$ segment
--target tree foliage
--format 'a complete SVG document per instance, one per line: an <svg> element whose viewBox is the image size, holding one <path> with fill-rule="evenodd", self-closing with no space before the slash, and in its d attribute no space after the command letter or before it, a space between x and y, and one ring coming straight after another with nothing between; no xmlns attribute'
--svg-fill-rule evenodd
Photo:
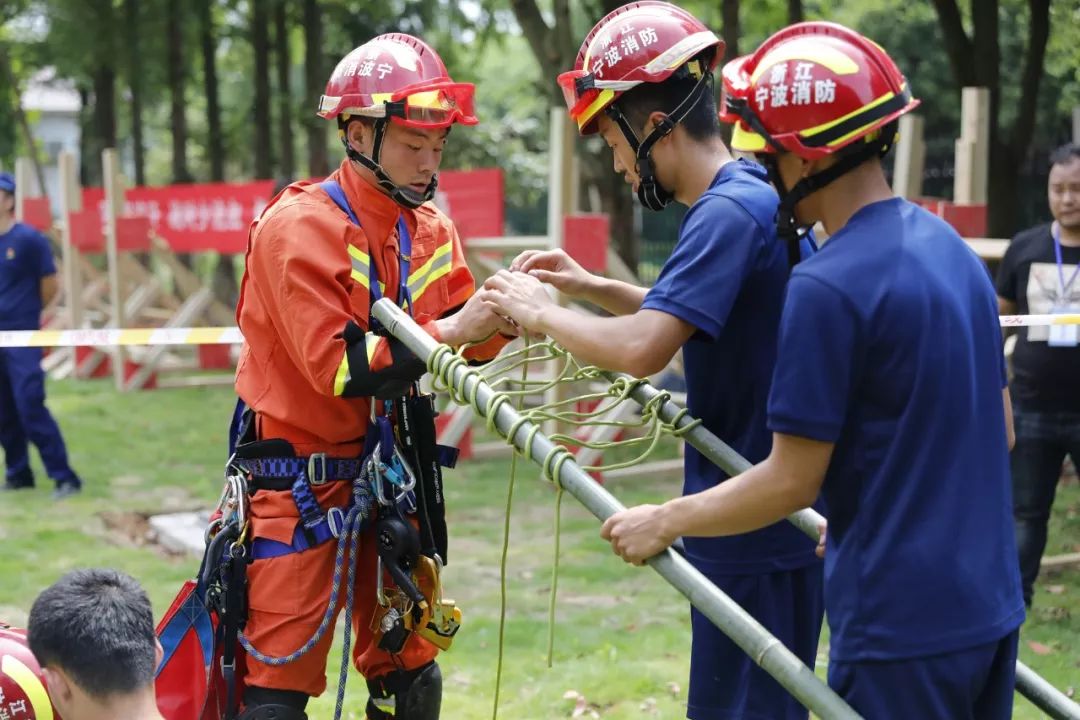
<svg viewBox="0 0 1080 720"><path fill-rule="evenodd" d="M446 167L502 166L506 177L508 217L515 232L544 231L549 107L561 104L554 76L571 67L582 38L599 18L621 4L621 0L382 0L12 0L0 3L0 61L10 69L13 81L0 74L0 163L7 167L29 150L15 113L19 93L44 67L73 82L83 101L83 176L88 183L98 180L100 148L117 143L132 175L147 183L314 176L329 172L343 156L333 125L313 115L328 74L343 55L376 33L397 31L419 34L439 50L455 78L477 83L480 126L455 129L445 161ZM1070 137L1072 108L1080 103L1080 4L1075 0L760 0L685 0L682 4L725 38L728 58L750 50L793 17L841 21L864 32L890 50L922 99L928 146L926 193L950 195L954 140L959 131L959 92L963 84L982 83L995 88L991 203L993 231L1004 235L1046 212L1042 186L1048 150ZM594 141L576 141L583 187L579 207L612 213L615 242L626 259L638 258L640 231L671 237L680 213L641 216L621 179L612 172L608 150Z"/></svg>

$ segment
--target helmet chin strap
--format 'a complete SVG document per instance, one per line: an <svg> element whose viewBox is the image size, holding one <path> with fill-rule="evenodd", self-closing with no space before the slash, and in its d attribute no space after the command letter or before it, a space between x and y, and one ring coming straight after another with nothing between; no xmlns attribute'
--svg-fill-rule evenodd
<svg viewBox="0 0 1080 720"><path fill-rule="evenodd" d="M895 134L887 130L882 132L881 139L876 142L864 143L853 150L842 154L834 164L824 170L802 178L788 191L779 172L777 154L767 154L762 159L772 183L780 196L776 219L778 237L786 243L789 265L793 268L801 259L801 240L812 225L800 224L794 211L798 203L808 196L819 190L873 157L884 157L891 148Z"/></svg>
<svg viewBox="0 0 1080 720"><path fill-rule="evenodd" d="M694 87L684 100L668 115L663 118L643 140L639 140L633 127L617 103L612 103L606 110L607 114L617 123L627 141L635 153L639 178L637 197L640 203L649 210L662 211L674 198L673 193L662 186L656 176L654 165L651 158L651 151L657 142L671 133L675 128L698 103L711 83L712 77L711 72L704 72Z"/></svg>
<svg viewBox="0 0 1080 720"><path fill-rule="evenodd" d="M379 163L387 122L387 118L379 118L374 121L374 130L373 149L370 157L354 149L349 142L347 132L343 133L342 140L348 157L373 173L379 186L398 204L409 209L415 209L434 197L438 184L437 174L433 175L427 187L422 193L397 185Z"/></svg>

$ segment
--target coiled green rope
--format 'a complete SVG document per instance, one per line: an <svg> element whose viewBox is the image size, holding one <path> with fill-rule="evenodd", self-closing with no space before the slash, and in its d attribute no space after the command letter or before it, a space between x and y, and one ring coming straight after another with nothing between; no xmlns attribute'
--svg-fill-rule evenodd
<svg viewBox="0 0 1080 720"><path fill-rule="evenodd" d="M620 377L603 392L593 392L525 409L526 396L541 394L558 386L586 382L606 381L598 367L581 365L564 349L552 342L532 343L527 340L522 349L502 354L485 367L490 382L479 369L470 366L462 354L468 346L455 350L447 345L439 345L428 358L427 367L435 379L435 391L446 392L454 403L470 407L484 418L486 430L500 435L514 448L508 486L500 563L500 615L493 720L497 719L503 659L507 602L506 573L514 486L519 455L532 456L533 441L546 420L577 428L603 426L624 429L645 429L644 435L623 440L593 441L562 433L548 435L554 446L540 464L544 475L556 488L554 524L555 538L548 612L547 665L552 666L561 537L561 505L564 489L559 481L563 464L574 458L567 445L607 452L619 448L645 447L630 459L605 465L581 466L584 471L600 472L631 467L641 463L654 452L663 436L680 437L701 423L696 420L679 429L678 424L689 410L683 409L668 423L659 416L660 409L670 398L670 392L660 392L641 407L638 421L597 420L631 399L632 391L647 381ZM518 418L504 434L498 431L494 420L500 407L516 398ZM533 362L557 362L558 371L549 380L528 379L528 368ZM495 391L485 406L478 401L478 389L485 381ZM532 423L519 451L513 444L519 429ZM582 411L575 408L596 402L594 409ZM457 385L453 381L458 368L464 369ZM512 378L512 372L521 369L520 379Z"/></svg>

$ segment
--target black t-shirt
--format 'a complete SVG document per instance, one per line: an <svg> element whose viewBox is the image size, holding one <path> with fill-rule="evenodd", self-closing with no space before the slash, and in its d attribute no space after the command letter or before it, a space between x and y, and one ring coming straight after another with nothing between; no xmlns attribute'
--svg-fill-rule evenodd
<svg viewBox="0 0 1080 720"><path fill-rule="evenodd" d="M1023 409L1045 412L1067 411L1080 413L1080 347L1056 347L1048 345L1049 327L1020 327L1013 357L1014 378L1010 388L1014 402ZM1080 275L1075 276L1063 297L1050 225L1046 224L1021 232L1011 242L1000 265L996 283L998 296L1016 303L1020 314L1046 314L1063 305L1080 308ZM1062 246L1064 280L1067 285L1080 261L1080 247Z"/></svg>

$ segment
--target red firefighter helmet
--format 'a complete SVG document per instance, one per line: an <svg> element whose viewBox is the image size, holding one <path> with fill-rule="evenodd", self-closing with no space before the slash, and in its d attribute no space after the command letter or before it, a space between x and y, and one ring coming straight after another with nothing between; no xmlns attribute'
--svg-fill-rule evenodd
<svg viewBox="0 0 1080 720"><path fill-rule="evenodd" d="M342 115L390 118L396 123L419 128L447 127L456 122L465 125L477 125L474 108L474 85L470 83L457 83L450 78L443 62L436 52L420 39L401 33L389 33L377 37L355 49L340 61L331 75L319 104L318 114L325 119L333 119Z"/></svg>
<svg viewBox="0 0 1080 720"><path fill-rule="evenodd" d="M722 70L723 89L719 117L724 122L735 123L731 146L738 151L757 153L788 151L810 160L833 154L863 138L874 139L878 130L918 106L901 71L880 46L856 32L838 24L825 22L806 22L790 26L772 35L752 54L730 61Z"/></svg>
<svg viewBox="0 0 1080 720"><path fill-rule="evenodd" d="M334 69L319 104L318 115L326 119L338 119L340 136L349 158L365 167L373 173L380 187L402 207L415 208L434 197L438 181L437 174L433 175L424 193L397 184L379 163L387 122L419 129L449 128L452 124L474 125L478 123L474 108L474 86L470 83L457 83L450 78L443 62L436 52L420 39L401 33L390 33L378 36L346 55ZM373 118L374 136L370 157L353 148L346 137L347 124L356 117Z"/></svg>
<svg viewBox="0 0 1080 720"><path fill-rule="evenodd" d="M575 119L581 135L596 133L596 118L624 93L643 82L656 83L664 81L695 56L710 48L715 48L707 67L701 68L701 72L712 70L723 53L724 43L693 15L675 5L657 0L641 0L616 9L599 21L583 41L572 70L561 74L558 78L571 118Z"/></svg>
<svg viewBox="0 0 1080 720"><path fill-rule="evenodd" d="M52 706L40 666L28 646L25 631L13 628L0 621L0 712L5 712L7 716L21 720L61 720L60 716Z"/></svg>

